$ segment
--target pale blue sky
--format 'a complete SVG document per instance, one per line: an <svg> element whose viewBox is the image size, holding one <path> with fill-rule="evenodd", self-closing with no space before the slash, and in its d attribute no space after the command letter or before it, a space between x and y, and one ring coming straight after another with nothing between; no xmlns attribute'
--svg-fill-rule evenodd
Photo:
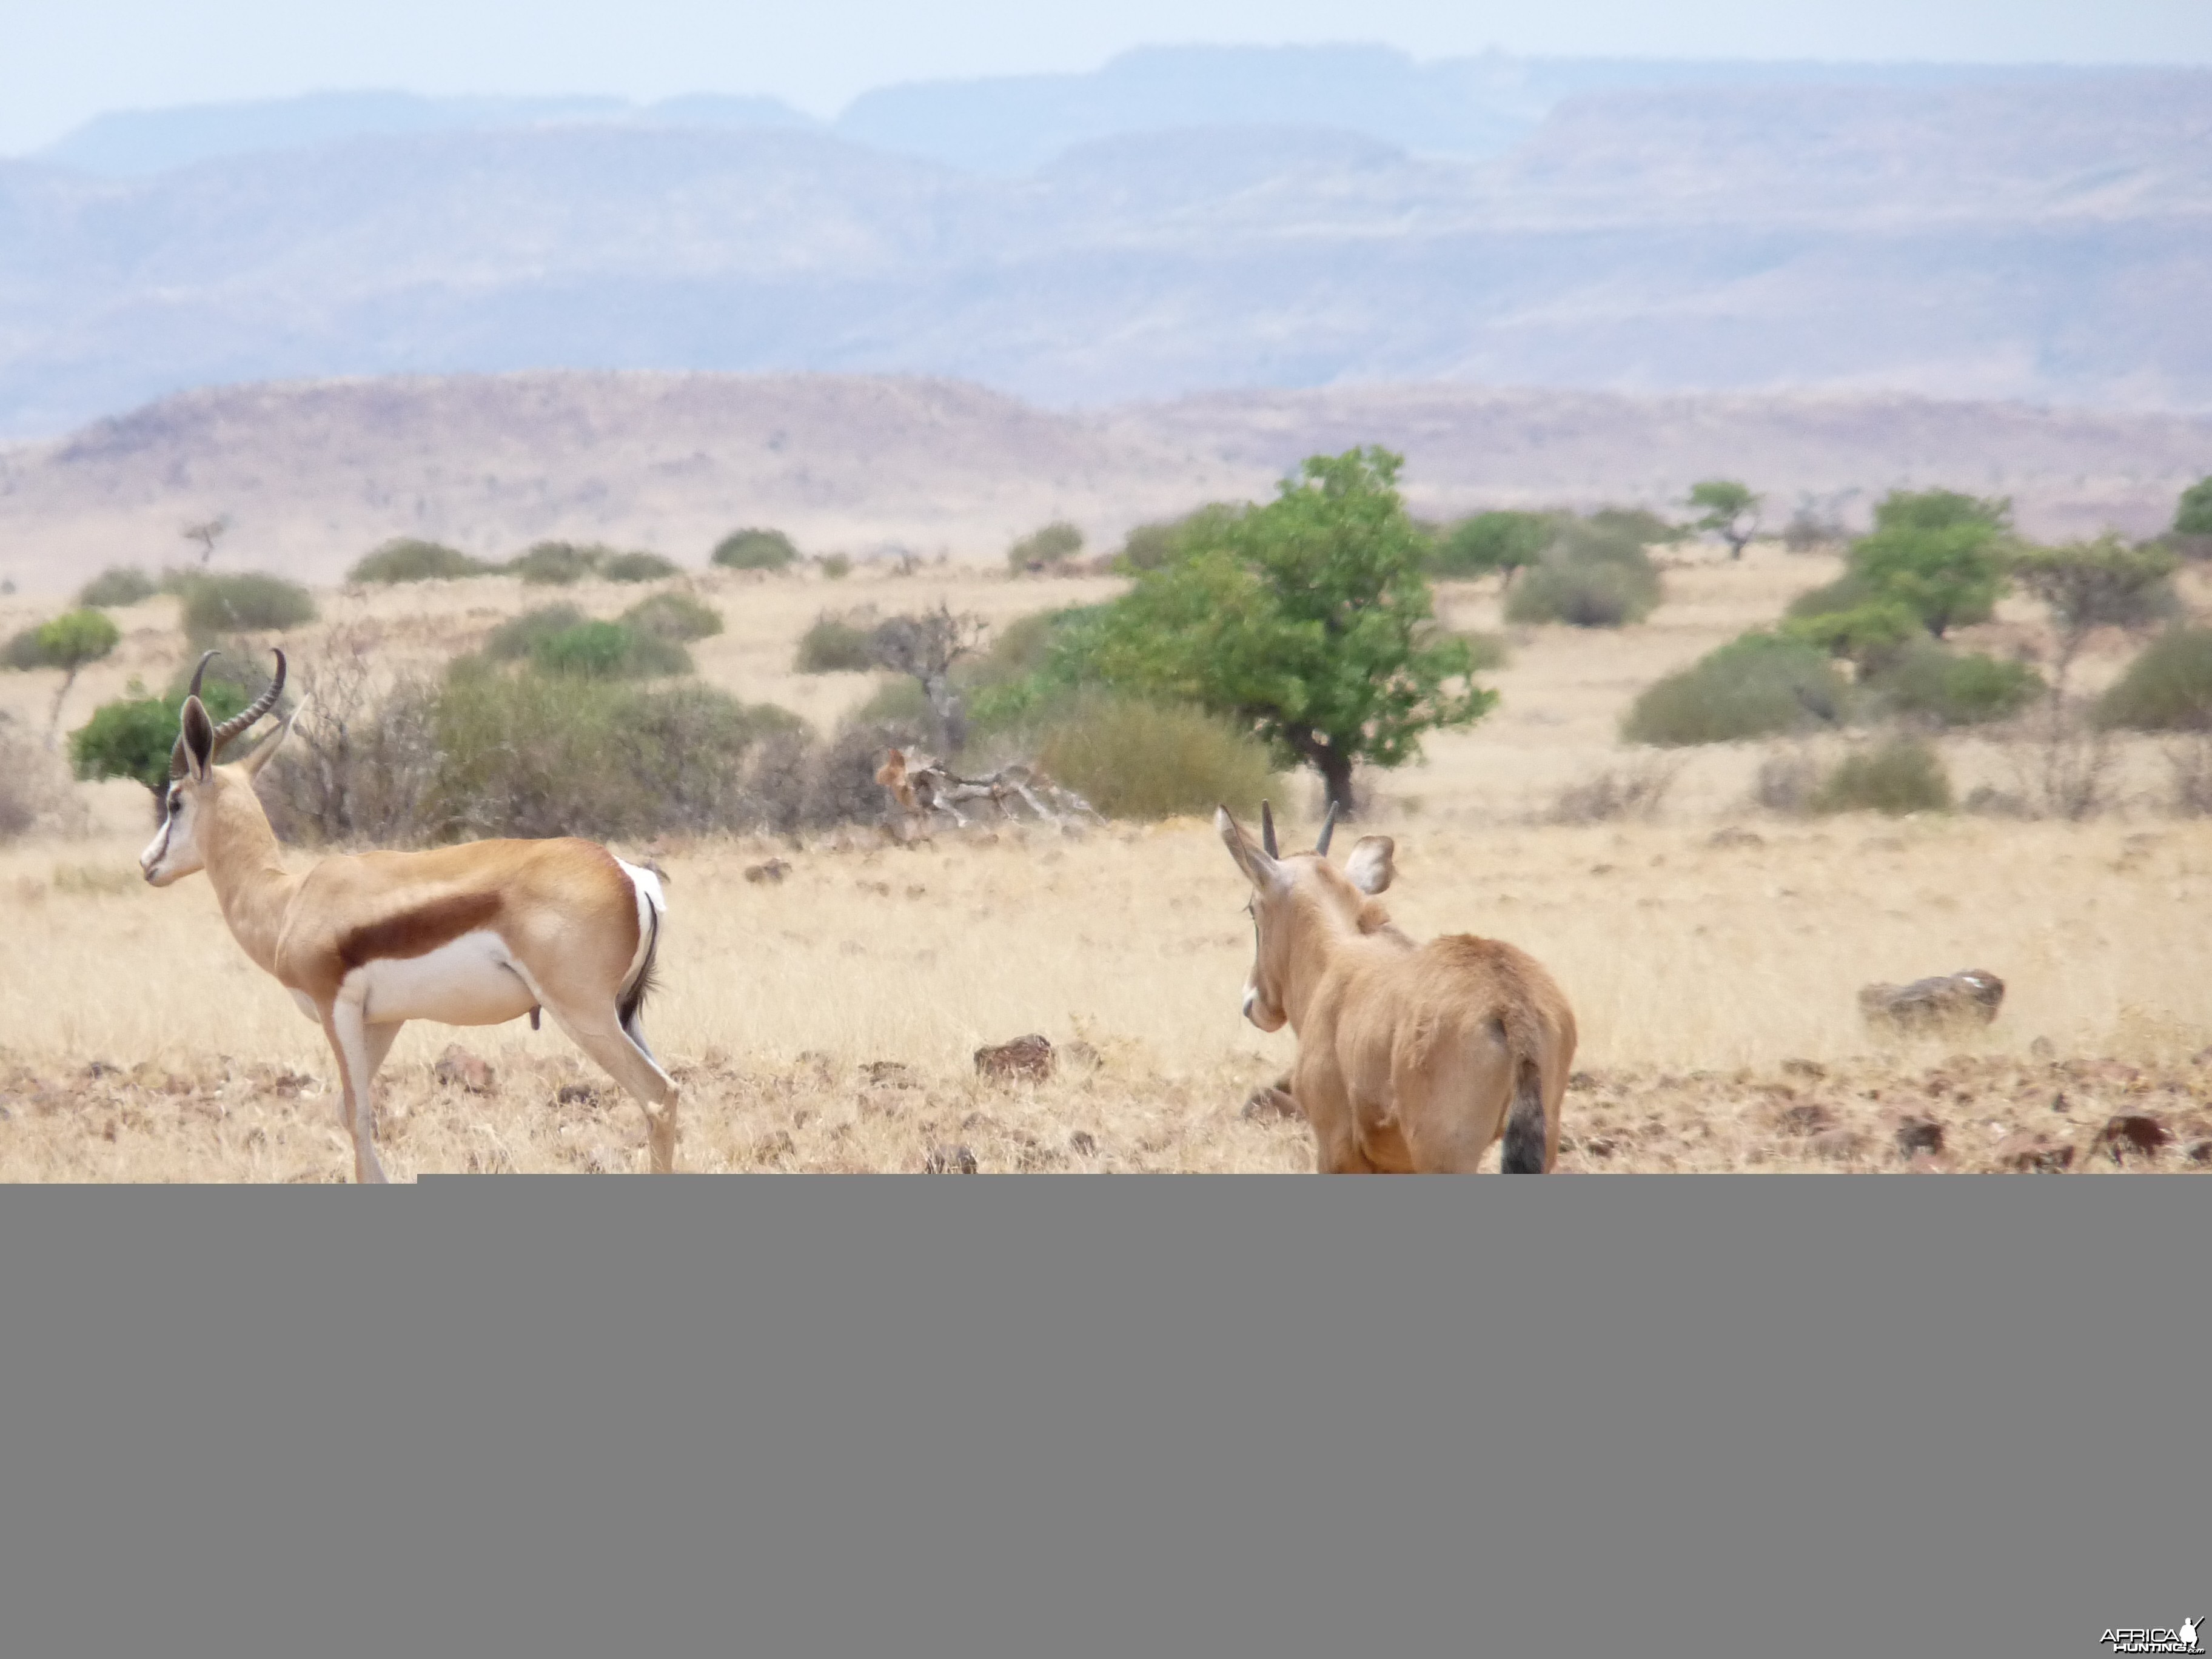
<svg viewBox="0 0 2212 1659"><path fill-rule="evenodd" d="M1424 58L1465 54L1492 46L1523 54L2212 64L2212 0L1121 0L1074 6L1030 0L388 0L335 6L325 0L0 0L0 155L35 149L100 111L368 88L441 94L610 94L647 100L690 92L770 93L825 116L867 88L900 81L1093 68L1121 50L1141 44L1384 41Z"/></svg>

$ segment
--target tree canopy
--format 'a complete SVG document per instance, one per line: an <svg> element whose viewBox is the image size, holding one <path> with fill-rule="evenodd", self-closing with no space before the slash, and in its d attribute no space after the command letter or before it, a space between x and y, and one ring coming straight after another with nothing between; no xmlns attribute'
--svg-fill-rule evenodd
<svg viewBox="0 0 2212 1659"><path fill-rule="evenodd" d="M1763 497L1739 481L1711 478L1692 484L1688 495L1688 505L1703 512L1693 522L1693 528L1719 533L1730 547L1732 558L1740 558L1744 547L1757 531Z"/></svg>
<svg viewBox="0 0 2212 1659"><path fill-rule="evenodd" d="M2212 536L2212 477L2207 477L2184 491L2179 501L2173 530L2178 534L2191 536Z"/></svg>
<svg viewBox="0 0 2212 1659"><path fill-rule="evenodd" d="M1417 757L1425 732L1471 724L1493 706L1496 695L1473 684L1471 655L1465 641L1436 634L1431 592L1422 568L1428 549L1395 489L1402 458L1377 447L1309 459L1270 503L1194 524L1178 557L1139 576L1133 586L1083 629L1089 672L1121 690L1188 701L1246 722L1283 757L1320 772L1331 805L1349 814L1354 763L1391 768Z"/></svg>
<svg viewBox="0 0 2212 1659"><path fill-rule="evenodd" d="M1894 491L1875 508L1875 529L1851 546L1849 569L1879 599L1898 601L1909 607L1932 635L1941 639L1951 627L1987 620L2006 586L2009 522L2009 504L1939 489L1916 493Z"/></svg>

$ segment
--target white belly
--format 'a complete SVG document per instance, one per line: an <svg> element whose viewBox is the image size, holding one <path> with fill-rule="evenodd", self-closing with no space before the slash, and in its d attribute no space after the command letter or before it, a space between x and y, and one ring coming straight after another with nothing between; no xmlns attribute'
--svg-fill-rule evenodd
<svg viewBox="0 0 2212 1659"><path fill-rule="evenodd" d="M348 976L346 991L361 990L364 1021L373 1025L416 1018L462 1025L497 1024L517 1018L536 1006L538 1000L513 966L505 944L495 932L481 931L465 934L421 957L371 962Z"/></svg>

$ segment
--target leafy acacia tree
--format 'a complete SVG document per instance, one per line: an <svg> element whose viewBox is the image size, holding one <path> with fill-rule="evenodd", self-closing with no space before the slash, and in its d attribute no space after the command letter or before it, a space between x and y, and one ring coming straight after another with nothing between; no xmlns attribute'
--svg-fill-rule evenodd
<svg viewBox="0 0 2212 1659"><path fill-rule="evenodd" d="M1453 577L1474 577L1494 572L1502 573L1502 586L1510 587L1516 572L1535 563L1558 532L1556 521L1549 515L1500 509L1477 514L1453 524L1439 538L1432 559L1438 574Z"/></svg>
<svg viewBox="0 0 2212 1659"><path fill-rule="evenodd" d="M180 686L164 697L149 696L134 679L131 696L100 705L87 725L70 734L70 754L76 774L81 779L129 778L142 784L154 794L157 811L167 789L170 757L178 736L185 691ZM203 687L202 703L218 723L240 711L249 699L229 682L211 678Z"/></svg>
<svg viewBox="0 0 2212 1659"><path fill-rule="evenodd" d="M99 610L86 608L71 611L17 635L6 650L7 665L18 669L53 668L62 671L64 678L56 693L50 717L50 729L58 726L64 701L82 668L111 654L121 638L116 625Z"/></svg>
<svg viewBox="0 0 2212 1659"><path fill-rule="evenodd" d="M1429 550L1395 489L1402 458L1372 447L1310 459L1271 503L1194 525L1178 558L1139 575L1133 589L1100 612L1085 648L1091 672L1109 684L1142 694L1182 698L1243 720L1283 756L1322 775L1330 805L1350 814L1355 763L1392 768L1418 757L1424 732L1471 724L1494 705L1495 695L1473 684L1471 652L1464 641L1434 635L1432 599L1423 567Z"/></svg>
<svg viewBox="0 0 2212 1659"><path fill-rule="evenodd" d="M1732 559L1741 559L1744 547L1758 531L1763 498L1741 482L1713 478L1694 483L1688 493L1688 505L1702 510L1702 515L1693 521L1693 528L1717 532L1729 544Z"/></svg>
<svg viewBox="0 0 2212 1659"><path fill-rule="evenodd" d="M2176 534L2194 537L2212 537L2212 477L2207 477L2184 491L2179 501L2173 530Z"/></svg>
<svg viewBox="0 0 2212 1659"><path fill-rule="evenodd" d="M2154 545L2132 547L2110 533L2094 541L2055 547L2023 549L2014 556L2010 568L2014 580L2049 609L2058 639L2053 696L2063 696L2069 669L2091 633L2101 627L2140 629L2172 617L2179 607L2169 581L2179 562L2170 550Z"/></svg>
<svg viewBox="0 0 2212 1659"><path fill-rule="evenodd" d="M1900 601L1940 640L1951 627L1987 620L2006 586L2009 536L2009 503L1938 489L1916 493L1893 492L1875 508L1875 529L1851 546L1848 570L1880 599Z"/></svg>

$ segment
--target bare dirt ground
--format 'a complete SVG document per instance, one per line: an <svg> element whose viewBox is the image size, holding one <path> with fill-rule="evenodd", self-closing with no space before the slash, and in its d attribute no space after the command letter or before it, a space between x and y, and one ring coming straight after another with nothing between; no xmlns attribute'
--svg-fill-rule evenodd
<svg viewBox="0 0 2212 1659"><path fill-rule="evenodd" d="M1513 939L1547 962L1573 998L1583 1033L1562 1164L1566 1170L2196 1169L2212 1129L2212 823L2166 815L2156 744L2129 749L2116 812L2082 825L1970 817L1779 819L1747 806L1744 793L1766 744L1698 752L1648 822L1545 823L1561 787L1650 763L1614 742L1617 718L1642 684L1773 612L1833 567L1762 547L1740 565L1690 553L1651 623L1619 635L1539 629L1517 638L1499 711L1474 732L1436 740L1428 765L1382 779L1370 826L1399 839L1395 917L1417 935L1468 930ZM681 1167L696 1170L984 1169L1301 1170L1311 1165L1303 1125L1243 1116L1245 1096L1288 1064L1292 1040L1255 1033L1237 1012L1251 942L1237 876L1206 824L1184 821L1066 834L1002 826L900 849L848 832L800 846L740 837L645 848L671 875L672 924L648 1030L687 1091ZM229 939L204 880L146 890L133 863L149 829L144 791L118 783L78 790L78 833L32 836L0 852L0 1179L337 1181L350 1173L320 1036ZM642 1117L556 1033L410 1026L382 1075L382 1145L392 1172L642 1169ZM950 604L999 619L1112 592L1108 581L1033 582L951 568L908 577L707 579L730 629L698 653L708 678L826 723L868 694L868 677L791 674L793 641L823 607ZM325 620L287 641L306 662L329 627L381 629L380 661L437 661L523 605L560 597L611 615L641 589L529 590L502 580L325 599ZM1860 1021L1857 988L1972 967L1996 971L2010 990L1994 1025L1923 1042L1885 1039ZM163 679L184 656L167 600L125 614L125 650L71 693L64 729L133 675ZM977 1078L973 1050L1032 1030L1057 1045L1059 1073L1042 1085ZM42 728L53 676L0 675L0 706ZM1946 745L1961 787L2016 762L2000 742ZM1496 596L1473 587L1444 596L1461 626L1492 625ZM2146 1152L2127 1138L2106 1133L2113 1118L2148 1119L2166 1142ZM436 1062L457 1040L491 1071L441 1079ZM1990 642L2033 633L2025 610L1989 625ZM745 878L772 852L793 866L781 884ZM2086 674L2114 672L2123 647L2103 641ZM21 599L0 603L0 629L30 619ZM1310 790L1285 788L1310 831Z"/></svg>

